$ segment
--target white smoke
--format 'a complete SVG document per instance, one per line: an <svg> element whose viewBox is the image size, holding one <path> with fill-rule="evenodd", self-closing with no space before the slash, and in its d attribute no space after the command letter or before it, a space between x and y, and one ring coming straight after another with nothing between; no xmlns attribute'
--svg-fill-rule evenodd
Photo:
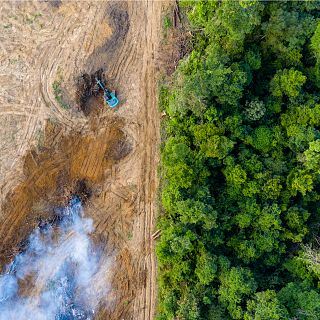
<svg viewBox="0 0 320 320"><path fill-rule="evenodd" d="M30 235L27 248L15 258L13 262L7 266L6 270L0 277L0 320L65 320L78 319L85 320L92 319L100 303L106 298L108 291L108 274L110 263L93 244L89 236L93 229L92 220L83 217L81 202L78 197L73 197L68 207L61 209L60 216L60 222L55 226L47 225L43 228L38 228Z"/></svg>

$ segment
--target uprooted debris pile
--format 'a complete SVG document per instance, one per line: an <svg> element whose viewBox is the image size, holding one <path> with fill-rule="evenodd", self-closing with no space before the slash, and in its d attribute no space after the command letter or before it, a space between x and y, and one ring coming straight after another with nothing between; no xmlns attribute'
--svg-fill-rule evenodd
<svg viewBox="0 0 320 320"><path fill-rule="evenodd" d="M90 101L92 97L97 97L102 94L102 90L97 83L96 80L97 79L105 83L105 75L102 68L91 74L85 73L80 76L77 80L77 84L76 97L77 103L80 108L86 116L91 112L91 105Z"/></svg>

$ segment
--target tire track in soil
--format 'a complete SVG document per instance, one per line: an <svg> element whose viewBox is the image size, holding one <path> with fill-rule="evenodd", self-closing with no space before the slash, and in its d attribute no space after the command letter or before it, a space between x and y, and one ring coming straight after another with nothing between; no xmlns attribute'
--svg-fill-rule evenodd
<svg viewBox="0 0 320 320"><path fill-rule="evenodd" d="M74 119L58 105L54 98L51 86L56 77L57 68L62 66L66 75L72 76L76 70L72 70L72 61L79 61L83 62L90 54L90 50L85 50L73 41L73 33L77 34L81 44L88 40L93 41L91 26L97 25L101 16L99 9L104 3L97 3L88 7L82 4L69 3L66 8L62 7L61 10L48 10L47 4L35 1L22 3L14 2L1 3L3 17L2 21L12 27L7 30L8 35L2 39L2 47L4 54L3 63L6 63L13 77L17 76L16 80L3 82L0 80L4 93L15 87L14 96L19 96L20 100L17 105L20 110L20 116L24 118L17 127L17 135L9 145L10 153L0 155L0 184L1 192L0 197L2 201L7 193L18 182L16 177L21 176L21 169L15 169L21 157L35 140L40 129L44 127L46 118L50 117L73 128L82 124L80 119ZM8 95L4 94L1 102L9 101L9 109L13 107ZM9 111L7 115L11 119L15 119L15 114ZM33 21L28 20L32 15L36 16ZM74 47L70 49L66 46L70 44ZM6 135L6 129L2 134ZM39 97L37 91L41 93Z"/></svg>
<svg viewBox="0 0 320 320"><path fill-rule="evenodd" d="M154 47L157 47L157 43L160 32L160 17L161 5L152 1L144 2L145 9L144 13L146 17L142 20L148 21L152 20L156 23L145 24L141 44L147 46L144 52L142 76L144 77L142 91L142 116L145 122L140 135L142 145L147 146L142 152L143 156L142 163L140 192L141 192L139 208L142 211L141 216L140 227L143 231L143 237L142 242L143 254L140 261L146 274L145 284L145 288L143 293L136 303L134 310L134 319L152 319L155 312L155 284L156 274L154 252L154 248L151 236L154 230L154 213L156 182L156 170L158 157L159 129L159 118L156 103L156 84L154 56ZM144 276L142 271L140 277Z"/></svg>
<svg viewBox="0 0 320 320"><path fill-rule="evenodd" d="M156 268L154 254L154 248L151 237L154 230L155 208L156 172L158 157L159 129L159 117L156 104L156 77L154 57L159 42L162 3L151 1L141 1L137 2L128 2L127 8L131 22L127 35L117 52L117 59L113 62L109 72L119 85L120 88L125 88L127 102L123 109L119 109L118 114L124 117L130 126L124 128L125 132L129 133L137 143L136 150L130 157L128 164L130 168L131 179L137 186L136 215L134 220L132 240L126 242L124 237L124 248L129 250L135 268L125 290L134 292L129 297L132 307L121 313L114 312L110 319L138 319L149 320L153 318L155 311L156 285ZM123 182L127 180L126 166L122 165L120 173L114 175L113 179Z"/></svg>
<svg viewBox="0 0 320 320"><path fill-rule="evenodd" d="M17 235L10 250L10 238L18 231L25 235L35 227L42 200L51 205L64 198L64 189L55 189L62 179L64 187L74 188L74 179L81 177L90 180L93 194L87 205L87 212L94 220L96 228L95 237L107 243L108 252L115 251L117 264L113 282L114 292L106 308L97 315L97 319L151 320L155 312L156 288L156 266L152 236L155 220L155 206L159 136L159 116L156 103L156 73L154 57L161 37L161 10L164 2L144 0L135 2L105 2L67 3L51 10L46 7L44 18L48 20L48 26L29 34L38 42L34 56L27 59L31 71L27 78L20 103L27 105L23 112L28 120L20 132L23 137L19 143L19 152L13 155L17 162L27 150L39 127L51 116L62 128L56 128L46 136L50 140L46 146L54 152L52 159L40 150L29 152L25 174L27 179L20 186L21 198L12 195L11 204L17 203L9 216L0 215L0 238L3 244L2 253L8 260L8 254L18 249ZM124 101L116 112L105 109L98 112L91 120L61 109L55 100L52 90L52 82L56 79L58 67L62 68L71 101L74 93L73 80L82 71L93 71L106 65L111 84L120 92L119 98ZM108 146L112 134L109 129L118 119L122 122L119 129L132 145L133 150L127 157L119 161L109 160L105 163L103 152ZM112 26L122 36L116 41L112 37L98 50L95 39L103 22L111 23L109 13L121 15L123 26ZM6 175L2 196L14 187L17 181L9 183ZM45 4L25 4L28 10L43 10ZM75 144L69 152L66 148L71 142ZM127 29L123 20L126 16L129 20ZM79 138L71 134L76 128ZM112 11L112 6L116 6L116 11ZM15 40L9 45L14 47ZM65 152L66 156L59 154Z"/></svg>

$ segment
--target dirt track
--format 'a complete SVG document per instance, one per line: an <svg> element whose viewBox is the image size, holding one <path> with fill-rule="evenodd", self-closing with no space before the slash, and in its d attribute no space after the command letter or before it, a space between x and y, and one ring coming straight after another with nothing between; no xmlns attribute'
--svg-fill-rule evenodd
<svg viewBox="0 0 320 320"><path fill-rule="evenodd" d="M159 138L159 116L156 104L156 73L155 60L161 35L161 10L164 3L146 0L137 2L49 2L1 3L2 32L0 36L0 117L1 121L0 134L0 199L2 207L0 218L0 260L3 266L23 245L23 241L40 220L50 218L52 207L63 204L71 193L81 193L86 201L86 211L94 220L96 228L94 237L105 245L105 252L114 254L117 262L112 283L112 295L107 302L108 307L101 310L96 318L103 319L152 319L155 311L155 269L154 250L151 236L154 231L155 216L156 178ZM76 81L82 73L92 73L101 68L105 68L109 85L118 91L121 104L117 111L106 109L99 98L90 100L90 113L86 116L77 108ZM66 110L57 102L52 85L57 79L62 79L63 100L70 108Z"/></svg>

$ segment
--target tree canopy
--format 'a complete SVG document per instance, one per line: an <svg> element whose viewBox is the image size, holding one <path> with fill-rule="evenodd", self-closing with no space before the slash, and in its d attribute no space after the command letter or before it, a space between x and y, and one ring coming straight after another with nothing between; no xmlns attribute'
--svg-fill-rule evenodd
<svg viewBox="0 0 320 320"><path fill-rule="evenodd" d="M159 290L158 319L175 320L203 319L218 320L240 319L249 320L274 320L287 319L312 320L320 319L320 264L318 242L314 240L319 234L320 212L318 205L320 195L320 1L258 1L254 0L222 1L179 1L192 35L192 51L180 62L175 74L162 85L160 92L160 106L167 114L163 121L160 178L161 215L158 224L161 234L156 247L159 267Z"/></svg>

